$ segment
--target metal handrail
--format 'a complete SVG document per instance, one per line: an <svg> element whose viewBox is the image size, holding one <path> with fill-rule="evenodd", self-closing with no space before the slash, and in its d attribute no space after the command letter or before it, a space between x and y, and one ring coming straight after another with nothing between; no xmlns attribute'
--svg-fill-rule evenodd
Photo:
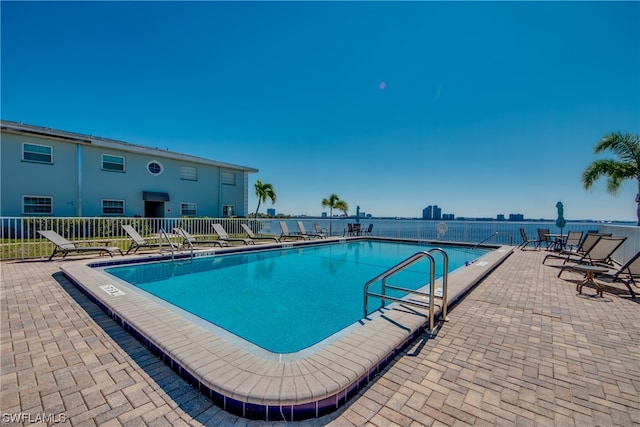
<svg viewBox="0 0 640 427"><path fill-rule="evenodd" d="M472 247L472 249L475 249L485 242L499 234L504 234L509 235L509 245L512 246L513 244L513 234L509 232L498 232L498 231L493 233L489 236Z"/></svg>
<svg viewBox="0 0 640 427"><path fill-rule="evenodd" d="M445 251L439 248L435 248L428 251L419 252L387 270L369 281L364 286L364 314L365 318L369 314L368 309L369 296L382 299L382 308L386 300L396 302L422 308L428 308L429 312L429 329L431 333L434 328L435 262L431 252L439 252L443 254L444 260L443 287L443 293L442 297L443 303L442 318L447 321L446 313L448 272L448 256ZM430 262L430 288L428 293L396 286L388 285L386 282L388 278L425 258L428 258ZM422 303L400 298L393 297L386 295L386 289L392 289L416 295L425 296L429 298L428 307ZM369 289L370 285L382 279L382 294L370 292Z"/></svg>
<svg viewBox="0 0 640 427"><path fill-rule="evenodd" d="M447 311L448 299L448 283L449 261L448 254L444 250L440 248L434 248L428 251L430 253L434 252L438 252L442 254L443 258L443 265L442 288L442 311L441 316L443 320L448 321Z"/></svg>
<svg viewBox="0 0 640 427"><path fill-rule="evenodd" d="M183 242L187 242L190 248L190 258L193 259L194 255L194 250L192 242L190 238L186 235L184 230L181 228L174 228L174 232L178 232L182 237L183 238Z"/></svg>
<svg viewBox="0 0 640 427"><path fill-rule="evenodd" d="M159 231L159 232L161 235L163 237L168 241L170 249L171 249L171 256L172 262L174 259L174 249L173 244L165 230L162 227ZM162 241L161 239L160 242L160 248L161 250Z"/></svg>

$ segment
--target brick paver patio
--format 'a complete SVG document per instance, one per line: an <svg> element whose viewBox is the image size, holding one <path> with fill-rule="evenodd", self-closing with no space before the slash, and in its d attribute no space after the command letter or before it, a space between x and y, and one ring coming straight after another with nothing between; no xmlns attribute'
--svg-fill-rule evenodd
<svg viewBox="0 0 640 427"><path fill-rule="evenodd" d="M605 287L604 298L594 297L595 289L585 288L582 296L575 292L575 282L580 276L568 272L558 279L556 267L541 264L545 251L517 251L454 308L434 339L423 335L352 401L333 414L301 423L305 425L440 426L444 425L593 426L640 426L640 301L631 300L624 286ZM32 425L39 421L59 422L63 425L285 425L252 421L227 414L201 395L121 328L59 273L61 261L2 262L0 424Z"/></svg>

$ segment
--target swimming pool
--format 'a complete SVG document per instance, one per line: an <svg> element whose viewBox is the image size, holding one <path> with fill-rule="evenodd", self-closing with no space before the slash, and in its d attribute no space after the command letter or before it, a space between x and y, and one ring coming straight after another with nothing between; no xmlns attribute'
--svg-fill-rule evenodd
<svg viewBox="0 0 640 427"><path fill-rule="evenodd" d="M295 353L318 343L361 319L363 315L363 287L364 283L417 252L431 250L433 246L405 242L371 241L360 240L331 244L198 258L189 260L107 268L106 272L140 289L273 353ZM429 264L416 265L394 277L395 281L410 289L417 289L429 283ZM473 262L489 250L451 247L447 250L450 271ZM381 305L380 300L371 300L369 311L373 311ZM436 268L436 277L442 275L442 262ZM404 295L396 291L389 294L399 297Z"/></svg>
<svg viewBox="0 0 640 427"><path fill-rule="evenodd" d="M336 410L355 395L426 329L428 311L392 303L377 314L363 318L316 344L294 353L275 353L247 343L245 339L231 339L236 336L192 314L106 273L104 269L124 265L167 261L167 256L148 254L113 259L74 261L61 264L62 272L121 326L184 378L224 410L246 418L264 420L299 420L322 416ZM513 252L513 247L492 246L492 250L470 265L457 268L449 277L449 306L459 299ZM254 249L236 247L195 252L194 269L201 254L210 262L232 262L224 254L234 252L241 257L250 256ZM315 245L309 242L259 245L256 249L266 257L268 252L295 251ZM367 239L357 237L345 239L328 239L319 244L333 243L335 249L349 241L375 242L394 240L377 238ZM176 254L175 270L187 267L178 267L190 254ZM269 263L281 259L278 255L258 268L270 271ZM262 320L254 315L254 327L262 327ZM441 245L449 253L453 246ZM245 266L246 274L254 267ZM197 274L193 271L183 276Z"/></svg>

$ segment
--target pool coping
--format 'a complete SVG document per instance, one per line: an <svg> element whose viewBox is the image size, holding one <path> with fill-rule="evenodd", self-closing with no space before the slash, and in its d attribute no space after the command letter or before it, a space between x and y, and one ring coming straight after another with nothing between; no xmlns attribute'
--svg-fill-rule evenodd
<svg viewBox="0 0 640 427"><path fill-rule="evenodd" d="M428 328L428 311L395 303L388 306L381 315L369 316L361 321L362 326L350 330L308 356L294 360L274 360L251 353L200 327L141 295L133 293L118 295L118 288L110 277L97 270L93 266L167 259L167 255L151 254L139 254L122 257L95 259L65 263L60 268L66 276L118 323L216 404L227 411L246 418L272 421L281 420L301 420L325 415L334 411L353 397L410 343ZM468 266L458 269L449 275L448 307L452 307L467 293L514 251L512 246L483 245L495 249ZM227 254L257 249L253 247L234 247L198 250L193 255ZM262 248L269 249L317 244L318 240L257 245ZM444 247L451 244L471 246L455 242L422 241L417 242ZM365 239L361 237L323 239L321 243ZM418 241L405 239L372 238L378 240L413 242ZM190 253L180 253L177 258L189 257Z"/></svg>

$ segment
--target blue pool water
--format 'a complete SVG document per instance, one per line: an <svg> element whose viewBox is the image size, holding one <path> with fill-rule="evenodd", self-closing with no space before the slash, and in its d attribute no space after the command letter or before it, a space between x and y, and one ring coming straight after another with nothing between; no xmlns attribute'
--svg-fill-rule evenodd
<svg viewBox="0 0 640 427"><path fill-rule="evenodd" d="M417 252L428 250L434 247L415 244L373 241L354 241L334 244L288 248L197 258L185 261L161 262L106 268L106 272L232 333L258 346L275 353L290 353L299 351L317 343L363 318L363 287L366 282ZM388 280L390 284L417 289L429 283L429 262L422 262ZM476 259L489 250L446 247L450 272ZM436 278L442 275L442 257L437 253L433 256L439 263L436 269ZM380 300L372 299L370 310L380 308ZM379 283L370 289L379 292Z"/></svg>

